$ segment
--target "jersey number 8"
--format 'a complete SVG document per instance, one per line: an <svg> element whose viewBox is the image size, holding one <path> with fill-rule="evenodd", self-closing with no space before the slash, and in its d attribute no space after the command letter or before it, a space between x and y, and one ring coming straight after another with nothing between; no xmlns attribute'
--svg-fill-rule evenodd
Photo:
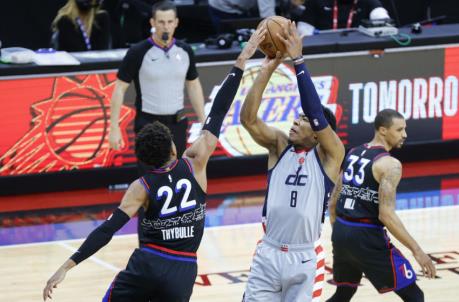
<svg viewBox="0 0 459 302"><path fill-rule="evenodd" d="M181 201L179 207L175 206L171 207L170 206L174 193L171 187L167 186L163 186L158 189L157 194L157 200L160 200L165 195L166 199L161 209L160 213L160 217L164 217L172 215L178 212L184 212L195 207L196 205L196 200L188 200L191 191L192 183L187 179L180 179L176 184L175 193L179 193L183 188L185 191Z"/></svg>
<svg viewBox="0 0 459 302"><path fill-rule="evenodd" d="M348 158L349 164L343 175L344 177L344 182L347 183L351 181L352 180L354 184L360 186L364 182L365 174L365 168L370 162L371 161L365 158L360 158L360 160L359 161L359 157L354 155L350 155ZM354 166L357 162L358 160L358 165L359 167L357 173L355 173Z"/></svg>

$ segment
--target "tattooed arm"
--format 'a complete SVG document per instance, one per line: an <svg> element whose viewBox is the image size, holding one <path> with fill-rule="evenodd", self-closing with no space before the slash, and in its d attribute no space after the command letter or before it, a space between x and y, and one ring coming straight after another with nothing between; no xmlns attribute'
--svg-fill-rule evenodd
<svg viewBox="0 0 459 302"><path fill-rule="evenodd" d="M390 156L386 156L376 161L373 167L373 173L376 179L379 183L379 219L394 236L404 245L410 249L425 275L429 278L434 278L436 273L435 268L431 260L424 252L415 240L408 232L395 211L396 194L396 190L401 178L402 170L402 165L398 160Z"/></svg>
<svg viewBox="0 0 459 302"><path fill-rule="evenodd" d="M340 195L342 187L342 173L340 173L336 182L336 184L329 200L328 209L329 213L329 217L332 227L336 219L336 207L337 201Z"/></svg>

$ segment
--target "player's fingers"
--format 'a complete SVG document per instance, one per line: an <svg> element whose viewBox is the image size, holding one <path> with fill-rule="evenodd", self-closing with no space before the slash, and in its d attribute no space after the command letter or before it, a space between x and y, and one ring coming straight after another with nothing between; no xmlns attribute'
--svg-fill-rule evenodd
<svg viewBox="0 0 459 302"><path fill-rule="evenodd" d="M431 278L435 278L436 274L436 269L434 265L432 264L434 263L429 263L430 275Z"/></svg>
<svg viewBox="0 0 459 302"><path fill-rule="evenodd" d="M429 279L433 278L433 268L429 265L427 265L426 270L427 270L428 278L431 278Z"/></svg>
<svg viewBox="0 0 459 302"><path fill-rule="evenodd" d="M260 28L250 37L254 39L259 39L266 31L266 29L264 28Z"/></svg>
<svg viewBox="0 0 459 302"><path fill-rule="evenodd" d="M277 51L276 54L276 58L275 56L276 61L278 61L282 59L282 55L280 51Z"/></svg>
<svg viewBox="0 0 459 302"><path fill-rule="evenodd" d="M288 24L286 25L287 24L282 24L282 27L281 25L283 35L287 37L289 36Z"/></svg>
<svg viewBox="0 0 459 302"><path fill-rule="evenodd" d="M294 26L292 21L289 21L288 26L289 24L289 35L293 35L294 31Z"/></svg>
<svg viewBox="0 0 459 302"><path fill-rule="evenodd" d="M291 24L292 32L294 33L298 33L296 25L297 24L293 21Z"/></svg>
<svg viewBox="0 0 459 302"><path fill-rule="evenodd" d="M287 45L288 42L286 38L278 33L276 34L280 41L285 45Z"/></svg>

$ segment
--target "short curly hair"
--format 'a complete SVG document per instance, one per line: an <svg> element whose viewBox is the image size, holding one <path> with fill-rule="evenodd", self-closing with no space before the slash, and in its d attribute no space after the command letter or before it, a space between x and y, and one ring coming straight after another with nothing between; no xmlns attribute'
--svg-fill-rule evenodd
<svg viewBox="0 0 459 302"><path fill-rule="evenodd" d="M170 130L163 124L157 121L156 121L143 127L136 137L135 144L135 151L137 159L148 165L158 168L164 165L169 160L172 147L172 136Z"/></svg>

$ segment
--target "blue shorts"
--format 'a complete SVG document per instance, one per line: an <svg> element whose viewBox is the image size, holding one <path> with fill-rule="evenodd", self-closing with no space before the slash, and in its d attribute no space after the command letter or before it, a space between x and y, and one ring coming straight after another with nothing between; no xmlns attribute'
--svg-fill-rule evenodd
<svg viewBox="0 0 459 302"><path fill-rule="evenodd" d="M416 275L409 262L391 243L384 227L380 225L349 221L338 217L333 227L332 237L333 251L333 271L334 281L337 286L346 286L357 287L360 283L363 273L380 293L399 290L411 284L416 281Z"/></svg>

